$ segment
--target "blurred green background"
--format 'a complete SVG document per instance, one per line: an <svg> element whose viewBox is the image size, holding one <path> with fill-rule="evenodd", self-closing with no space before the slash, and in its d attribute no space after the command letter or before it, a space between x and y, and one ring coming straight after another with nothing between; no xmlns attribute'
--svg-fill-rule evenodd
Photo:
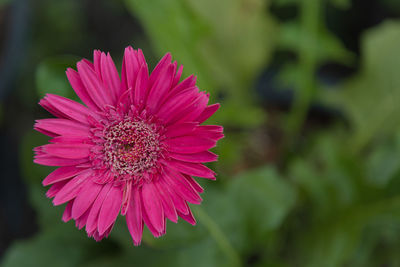
<svg viewBox="0 0 400 267"><path fill-rule="evenodd" d="M165 0L0 0L0 133L1 155L0 206L0 264L5 267L38 266L324 266L400 266L400 2L396 0ZM152 68L168 50L184 68L184 75L197 74L199 87L212 95L212 102L220 102L222 107L209 123L222 124L225 128L225 137L214 151L220 155L220 161L209 165L218 173L217 182L200 181L205 190L201 207L191 206L198 221L196 228L181 220L178 224L168 223L166 235L155 240L146 229L141 247L134 247L123 219L118 220L109 238L97 243L75 228L73 222L61 223L62 207L52 207L51 201L45 197L41 182L51 168L34 165L32 148L45 143L47 138L31 130L35 119L49 117L36 103L46 92L76 98L63 72L83 57L91 59L93 49L109 50L120 67L124 47L130 45L142 49Z"/></svg>

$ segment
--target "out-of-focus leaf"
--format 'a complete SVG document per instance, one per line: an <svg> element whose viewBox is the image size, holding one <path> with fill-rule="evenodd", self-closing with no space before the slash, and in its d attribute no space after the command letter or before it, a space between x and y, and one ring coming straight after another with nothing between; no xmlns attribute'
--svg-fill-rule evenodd
<svg viewBox="0 0 400 267"><path fill-rule="evenodd" d="M128 7L142 22L157 52L161 54L170 51L177 60L185 66L184 73L198 75L199 87L211 93L211 97L216 97L218 92L222 92L224 96L222 101L227 107L225 116L223 108L216 116L225 123L248 126L255 122L259 123L263 117L253 116L255 113L259 114L258 108L251 104L253 100L249 92L252 87L252 82L271 54L273 46L274 26L271 18L265 12L265 2L256 0L234 1L226 0L214 2L210 0L200 1L184 0L162 1L126 0Z"/></svg>
<svg viewBox="0 0 400 267"><path fill-rule="evenodd" d="M372 222L378 220L383 216L393 214L399 214L400 206L400 197L396 197L387 199L380 200L362 205L356 205L351 208L339 213L334 214L324 222L320 222L313 227L313 231L299 237L302 257L304 266L341 266L347 262L355 252L361 241L360 237L363 229Z"/></svg>
<svg viewBox="0 0 400 267"><path fill-rule="evenodd" d="M273 168L268 167L264 167L259 169L243 173L231 183L228 190L233 202L229 204L234 206L237 210L238 216L246 227L248 242L253 242L264 238L267 233L278 228L289 212L295 204L296 198L296 192L289 183L279 176Z"/></svg>
<svg viewBox="0 0 400 267"><path fill-rule="evenodd" d="M351 6L351 1L349 0L330 0L331 3L336 7L342 9L349 9Z"/></svg>
<svg viewBox="0 0 400 267"><path fill-rule="evenodd" d="M362 39L362 68L360 72L357 76L350 80L338 91L327 91L325 97L328 102L332 102L344 109L347 113L353 125L354 133L351 143L355 152L359 150L378 134L382 134L387 133L399 128L400 118L400 104L400 76L397 71L400 67L400 53L397 52L400 45L400 23L395 21L388 21L366 32Z"/></svg>
<svg viewBox="0 0 400 267"><path fill-rule="evenodd" d="M387 140L380 145L375 148L371 153L366 164L367 169L366 173L367 175L366 179L373 184L379 186L386 186L391 179L400 171L400 134L397 134L394 138Z"/></svg>
<svg viewBox="0 0 400 267"><path fill-rule="evenodd" d="M73 56L61 56L57 57L51 58L45 60L38 66L36 74L36 85L38 94L41 98L47 93L57 94L65 97L79 101L78 97L77 97L69 83L66 76L65 72L68 67L73 67L78 60L78 58Z"/></svg>
<svg viewBox="0 0 400 267"><path fill-rule="evenodd" d="M88 242L92 242L83 233L78 231L71 225L67 225L63 224L47 230L28 240L15 242L8 250L2 262L2 266L7 267L19 267L23 266L30 267L38 267L36 266L49 267L58 266L63 267L76 266L84 259L88 252L87 247Z"/></svg>
<svg viewBox="0 0 400 267"><path fill-rule="evenodd" d="M290 22L282 25L279 40L280 48L287 49L293 51L299 52L300 47L299 43L303 42L307 44L308 49L317 49L313 51L316 55L318 61L322 61L331 60L345 64L350 65L354 62L355 58L354 54L347 50L339 40L333 35L324 29L320 29L318 33L316 38L312 36L307 32L303 32L299 24L297 23Z"/></svg>
<svg viewBox="0 0 400 267"><path fill-rule="evenodd" d="M352 171L347 165L352 166L353 162L347 163L346 152L340 145L342 139L324 136L317 138L314 146L311 150L310 156L293 161L290 170L290 175L292 179L304 193L307 199L311 201L311 205L314 209L312 210L314 218L323 218L354 203L359 197L358 186L358 179L353 175Z"/></svg>

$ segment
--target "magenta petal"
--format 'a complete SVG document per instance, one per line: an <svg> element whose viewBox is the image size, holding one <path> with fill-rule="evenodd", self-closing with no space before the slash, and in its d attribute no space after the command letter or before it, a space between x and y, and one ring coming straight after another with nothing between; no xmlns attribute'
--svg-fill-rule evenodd
<svg viewBox="0 0 400 267"><path fill-rule="evenodd" d="M169 195L169 194L163 187L160 183L155 183L155 186L158 192L160 199L161 200L163 209L166 217L171 220L171 221L176 223L178 219L178 216L174 205Z"/></svg>
<svg viewBox="0 0 400 267"><path fill-rule="evenodd" d="M181 66L179 67L175 76L171 87L173 88L178 84L182 74L183 70L183 65L179 65Z"/></svg>
<svg viewBox="0 0 400 267"><path fill-rule="evenodd" d="M113 105L111 94L109 90L106 90L102 82L97 75L94 70L89 67L84 61L77 62L77 69L83 83L87 89L88 93L97 106L102 109L107 105Z"/></svg>
<svg viewBox="0 0 400 267"><path fill-rule="evenodd" d="M184 214L188 214L189 212L185 201L175 190L175 189L170 186L169 185L165 180L160 178L159 181L159 182L162 186L164 190L170 197L176 210Z"/></svg>
<svg viewBox="0 0 400 267"><path fill-rule="evenodd" d="M67 204L62 217L62 221L65 222L67 222L72 219L71 212L74 200L73 202L73 200L69 202L67 203L69 204Z"/></svg>
<svg viewBox="0 0 400 267"><path fill-rule="evenodd" d="M157 114L160 119L164 120L167 125L174 118L178 115L185 109L189 106L192 101L196 98L198 91L199 90L195 87L191 87L183 91L179 94L173 97L167 98L163 104L161 106Z"/></svg>
<svg viewBox="0 0 400 267"><path fill-rule="evenodd" d="M62 158L73 159L79 159L86 158L90 155L90 150L93 146L94 145L84 144L48 144L43 146L43 151L51 155Z"/></svg>
<svg viewBox="0 0 400 267"><path fill-rule="evenodd" d="M89 213L89 211L88 209L85 213L78 218L75 218L76 222L76 226L79 230L83 228L86 225Z"/></svg>
<svg viewBox="0 0 400 267"><path fill-rule="evenodd" d="M87 233L90 233L96 230L97 232L98 224L99 213L103 203L110 190L112 186L111 182L106 184L104 185L90 209L90 211L86 225L86 229Z"/></svg>
<svg viewBox="0 0 400 267"><path fill-rule="evenodd" d="M61 118L62 117L70 118L79 122L87 124L88 122L88 114L95 118L99 118L99 116L84 106L74 101L57 95L47 94L45 98L50 105L57 111L57 114L62 114ZM46 108L46 106L43 107Z"/></svg>
<svg viewBox="0 0 400 267"><path fill-rule="evenodd" d="M193 136L187 135L185 136L177 137L169 139L164 140L164 144L168 146L168 151L178 153L191 154L201 152L209 149L215 146L216 145L216 141L211 139L201 138L197 136Z"/></svg>
<svg viewBox="0 0 400 267"><path fill-rule="evenodd" d="M185 79L180 83L173 88L171 90L169 94L170 97L172 97L180 93L184 90L191 87L195 86L196 78L192 75Z"/></svg>
<svg viewBox="0 0 400 267"><path fill-rule="evenodd" d="M206 178L210 179L215 180L215 173L204 165L198 163L194 163L184 162L173 160L171 159L170 161L166 162L164 162L165 165L174 169L177 171L190 175Z"/></svg>
<svg viewBox="0 0 400 267"><path fill-rule="evenodd" d="M66 119L61 119L57 118L55 119L45 119L37 120L34 127L37 131L43 130L50 133L57 135L67 135L84 136L88 136L89 132L89 128L87 125L77 122Z"/></svg>
<svg viewBox="0 0 400 267"><path fill-rule="evenodd" d="M84 171L84 169L80 169L75 167L76 166L67 166L65 167L61 167L57 169L51 173L43 180L42 184L45 186L61 181L68 179L69 179Z"/></svg>
<svg viewBox="0 0 400 267"><path fill-rule="evenodd" d="M135 87L134 86L135 90L132 93L133 102L138 108L143 106L146 99L147 93L148 82L149 76L148 71L147 64L143 64L140 68L136 82Z"/></svg>
<svg viewBox="0 0 400 267"><path fill-rule="evenodd" d="M194 131L194 130L197 125L197 123L191 122L184 122L186 123L176 124L171 125L166 129L165 136L168 138L176 137L179 136L186 135Z"/></svg>
<svg viewBox="0 0 400 267"><path fill-rule="evenodd" d="M101 75L103 82L110 93L111 98L113 103L117 103L116 102L122 94L120 80L118 72L112 59L109 53L106 56L103 52L101 55Z"/></svg>
<svg viewBox="0 0 400 267"><path fill-rule="evenodd" d="M59 182L54 183L46 193L46 195L48 198L52 198L56 196L61 189L70 181L70 179L66 179Z"/></svg>
<svg viewBox="0 0 400 267"><path fill-rule="evenodd" d="M75 177L68 182L57 194L53 200L53 204L57 206L71 200L71 199L75 198L84 185L88 180L89 176L93 174L90 170L80 174Z"/></svg>
<svg viewBox="0 0 400 267"><path fill-rule="evenodd" d="M178 213L179 216L189 223L193 225L196 225L196 221L192 213L188 207L189 211L189 214L183 214L179 212Z"/></svg>
<svg viewBox="0 0 400 267"><path fill-rule="evenodd" d="M161 178L165 180L168 185L174 189L174 191L181 195L184 199L185 200L191 203L196 204L200 204L202 200L201 198L191 185L180 173L171 171L172 170L165 169L165 175Z"/></svg>
<svg viewBox="0 0 400 267"><path fill-rule="evenodd" d="M90 109L95 110L99 110L97 106L93 101L88 93L86 88L82 82L82 81L78 73L74 70L70 68L68 68L66 72L67 77L69 81L69 82L77 95Z"/></svg>
<svg viewBox="0 0 400 267"><path fill-rule="evenodd" d="M152 72L149 79L149 87L152 88L153 86L159 78L161 74L167 66L171 63L171 59L172 57L170 53L166 53L164 56L158 63Z"/></svg>
<svg viewBox="0 0 400 267"><path fill-rule="evenodd" d="M130 46L126 48L125 47L124 57L123 59L121 75L122 87L123 90L128 90L129 88L133 89L136 81L137 74L141 65L138 60L137 55L137 51L135 50Z"/></svg>
<svg viewBox="0 0 400 267"><path fill-rule="evenodd" d="M61 158L50 155L36 155L34 161L37 164L48 166L71 166L78 165L84 163L88 161L88 159L71 159Z"/></svg>
<svg viewBox="0 0 400 267"><path fill-rule="evenodd" d="M75 197L74 204L72 210L72 217L76 219L83 215L88 209L90 207L97 197L103 186L92 181L88 181L82 188L82 189L76 198Z"/></svg>
<svg viewBox="0 0 400 267"><path fill-rule="evenodd" d="M130 199L131 202L128 209L126 217L127 225L132 238L135 245L139 245L141 242L143 230L143 223L141 206L142 206L138 187L134 187L132 192L131 201Z"/></svg>
<svg viewBox="0 0 400 267"><path fill-rule="evenodd" d="M194 178L188 175L184 175L186 174L183 175L186 179L198 193L200 193L204 192L204 189L196 182Z"/></svg>
<svg viewBox="0 0 400 267"><path fill-rule="evenodd" d="M201 152L190 154L186 154L176 153L170 152L169 155L170 157L180 161L184 161L188 162L199 163L210 162L217 161L218 157L217 155L211 152L207 151L203 151Z"/></svg>
<svg viewBox="0 0 400 267"><path fill-rule="evenodd" d="M156 111L160 103L164 98L171 86L171 85L173 78L173 65L169 65L165 70L161 72L158 78L154 83L150 90L147 100L147 107L148 111L152 114L156 113Z"/></svg>
<svg viewBox="0 0 400 267"><path fill-rule="evenodd" d="M142 185L142 190L141 192L144 210L148 217L151 224L155 229L158 233L162 233L164 231L165 225L164 213L163 210L162 205L158 196L158 192L152 183L146 183Z"/></svg>
<svg viewBox="0 0 400 267"><path fill-rule="evenodd" d="M103 234L115 221L120 211L121 206L122 202L122 190L120 186L112 186L108 194L104 200L103 204L100 211L98 221L98 228L99 234Z"/></svg>
<svg viewBox="0 0 400 267"><path fill-rule="evenodd" d="M197 119L197 120L199 123L203 123L205 121L210 117L219 109L220 105L219 103L211 105L210 105L206 107L202 113L201 113Z"/></svg>

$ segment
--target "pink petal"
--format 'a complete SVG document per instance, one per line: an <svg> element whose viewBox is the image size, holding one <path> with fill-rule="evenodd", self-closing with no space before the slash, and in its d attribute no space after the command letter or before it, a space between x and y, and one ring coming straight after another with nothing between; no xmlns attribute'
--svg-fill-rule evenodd
<svg viewBox="0 0 400 267"><path fill-rule="evenodd" d="M184 214L188 214L189 212L186 203L182 197L175 191L175 189L170 186L169 185L165 180L166 179L159 179L159 183L162 185L164 190L170 197L176 210Z"/></svg>
<svg viewBox="0 0 400 267"><path fill-rule="evenodd" d="M147 108L151 114L154 114L158 107L161 102L164 98L171 86L173 78L174 72L173 65L170 65L160 72L159 76L155 81L153 85L150 90L147 100Z"/></svg>
<svg viewBox="0 0 400 267"><path fill-rule="evenodd" d="M222 133L223 129L221 126L217 128L215 126L211 125L204 125L197 127L194 132L196 135L215 140L218 140L224 137L224 134Z"/></svg>
<svg viewBox="0 0 400 267"><path fill-rule="evenodd" d="M53 204L57 206L71 200L71 199L75 198L84 185L88 180L88 178L92 175L92 171L87 171L85 172L80 174L75 177L68 182L57 194L53 200Z"/></svg>
<svg viewBox="0 0 400 267"><path fill-rule="evenodd" d="M163 209L166 217L172 221L176 223L178 219L178 216L174 205L170 197L168 192L164 190L164 188L160 183L156 182L157 183L154 183L158 192L160 200L161 200Z"/></svg>
<svg viewBox="0 0 400 267"><path fill-rule="evenodd" d="M186 179L198 193L200 193L204 192L204 189L196 182L194 178L188 175L183 174L183 175Z"/></svg>
<svg viewBox="0 0 400 267"><path fill-rule="evenodd" d="M57 195L60 190L69 182L69 178L68 180L64 180L56 183L52 185L48 191L47 190L46 195L48 198L52 198Z"/></svg>
<svg viewBox="0 0 400 267"><path fill-rule="evenodd" d="M172 97L180 93L184 90L188 88L194 87L196 83L196 78L192 75L185 79L180 83L173 88L171 90L169 94L170 97Z"/></svg>
<svg viewBox="0 0 400 267"><path fill-rule="evenodd" d="M94 145L84 144L48 144L43 146L43 151L51 155L62 158L73 159L80 159L89 157L90 151L90 150L93 146Z"/></svg>
<svg viewBox="0 0 400 267"><path fill-rule="evenodd" d="M89 134L89 127L86 125L79 122L68 120L70 119L63 119L56 118L52 119L45 119L37 120L34 127L37 131L43 130L50 133L57 135L69 135L84 136L88 136Z"/></svg>
<svg viewBox="0 0 400 267"><path fill-rule="evenodd" d="M86 225L89 213L89 211L88 209L85 213L78 218L74 218L76 219L76 224L75 222L76 227L80 230L81 229Z"/></svg>
<svg viewBox="0 0 400 267"><path fill-rule="evenodd" d="M175 76L171 87L174 88L175 88L177 84L178 84L182 74L183 70L183 65L180 65L180 66Z"/></svg>
<svg viewBox="0 0 400 267"><path fill-rule="evenodd" d="M97 75L94 70L89 67L84 61L77 62L77 69L83 83L87 89L88 94L90 95L92 99L99 108L102 109L107 105L113 105L111 94L108 89L106 90L102 82Z"/></svg>
<svg viewBox="0 0 400 267"><path fill-rule="evenodd" d="M138 60L137 55L137 51L135 50L130 46L125 48L125 49L122 66L121 77L122 84L122 88L124 91L130 88L132 88L133 90L136 81L136 77L138 72L141 65Z"/></svg>
<svg viewBox="0 0 400 267"><path fill-rule="evenodd" d="M193 225L196 225L196 221L192 213L188 207L189 211L189 214L186 215L179 212L178 213L179 216L189 223Z"/></svg>
<svg viewBox="0 0 400 267"><path fill-rule="evenodd" d="M152 88L155 83L159 78L164 69L168 67L171 62L171 59L172 57L170 53L166 53L164 56L158 63L152 72L149 79L149 87Z"/></svg>
<svg viewBox="0 0 400 267"><path fill-rule="evenodd" d="M59 182L64 180L69 179L84 171L84 169L77 168L74 166L69 166L65 167L61 167L57 169L51 173L43 180L42 184L45 186Z"/></svg>
<svg viewBox="0 0 400 267"><path fill-rule="evenodd" d="M184 200L194 204L200 204L202 200L201 198L191 185L180 173L172 171L167 168L165 171L165 175L161 178L166 180L166 182L169 186L173 188L175 192L176 192L182 196Z"/></svg>
<svg viewBox="0 0 400 267"><path fill-rule="evenodd" d="M110 190L105 198L103 202L103 204L99 213L98 224L98 230L99 234L103 234L112 224L114 224L120 210L122 202L122 190L120 186L112 186Z"/></svg>
<svg viewBox="0 0 400 267"><path fill-rule="evenodd" d="M61 158L50 155L36 155L34 161L37 164L48 166L69 166L78 165L84 163L88 161L88 159L71 159Z"/></svg>
<svg viewBox="0 0 400 267"><path fill-rule="evenodd" d="M188 162L199 163L210 162L217 161L218 157L217 155L211 152L207 151L201 151L201 152L190 154L185 154L169 152L168 156L169 155L172 158L176 159L180 161L184 161Z"/></svg>
<svg viewBox="0 0 400 267"><path fill-rule="evenodd" d="M209 95L205 94L204 92L200 92L197 98L180 114L179 118L179 122L190 121L195 121L205 109L207 106L209 99Z"/></svg>
<svg viewBox="0 0 400 267"><path fill-rule="evenodd" d="M143 184L141 193L144 210L148 217L149 221L158 233L162 233L164 231L165 225L164 212L156 189L151 181L150 183L145 183Z"/></svg>
<svg viewBox="0 0 400 267"><path fill-rule="evenodd" d="M103 187L104 186L99 184L92 182L94 181L88 181L82 188L80 192L76 198L75 197L74 204L72 210L72 217L76 219L82 216L88 209L93 203L96 199L98 195Z"/></svg>
<svg viewBox="0 0 400 267"><path fill-rule="evenodd" d="M44 99L59 113L63 114L63 117L72 119L82 123L88 124L88 114L94 118L98 119L99 115L96 114L84 106L76 102L66 98L57 95L47 94ZM45 106L41 105L45 108L49 105Z"/></svg>
<svg viewBox="0 0 400 267"><path fill-rule="evenodd" d="M166 137L169 138L185 135L186 135L193 131L197 125L197 123L191 122L184 122L186 123L174 124L173 124L167 127L165 134Z"/></svg>
<svg viewBox="0 0 400 267"><path fill-rule="evenodd" d="M102 52L101 59L101 75L103 82L108 90L110 91L113 104L114 103L117 103L116 102L122 94L120 80L118 72L112 59L109 53L106 55Z"/></svg>
<svg viewBox="0 0 400 267"><path fill-rule="evenodd" d="M94 145L92 141L89 137L80 136L66 135L68 136L62 135L64 136L57 136L49 140L50 143L76 145L74 144L79 145L83 144L90 145Z"/></svg>
<svg viewBox="0 0 400 267"><path fill-rule="evenodd" d="M178 115L186 108L187 108L192 101L196 98L198 93L198 89L196 87L192 87L183 91L179 94L173 97L168 97L165 101L161 106L157 114L160 119L164 120L166 124L168 123Z"/></svg>
<svg viewBox="0 0 400 267"><path fill-rule="evenodd" d="M140 68L137 79L136 80L135 89L132 93L133 102L138 108L143 106L146 99L147 93L148 81L149 77L147 64L143 64Z"/></svg>
<svg viewBox="0 0 400 267"><path fill-rule="evenodd" d="M172 160L166 161L168 162L162 161L166 165L164 166L170 167L180 172L199 177L207 178L210 179L215 180L215 173L204 165L197 163L182 162L171 159Z"/></svg>
<svg viewBox="0 0 400 267"><path fill-rule="evenodd" d="M88 93L86 88L82 82L82 81L79 75L76 71L71 68L68 68L66 72L67 77L73 89L77 95L90 109L95 110L100 110L97 106L93 101Z"/></svg>
<svg viewBox="0 0 400 267"><path fill-rule="evenodd" d="M219 103L211 105L210 105L206 107L202 113L201 113L197 119L198 122L201 123L202 123L212 116L215 112L219 109L220 105Z"/></svg>
<svg viewBox="0 0 400 267"><path fill-rule="evenodd" d="M90 207L90 211L86 225L86 233L90 233L96 230L97 232L98 224L99 213L104 201L110 190L112 186L112 183L108 183L103 186L103 187L101 191L98 195L91 208Z"/></svg>
<svg viewBox="0 0 400 267"><path fill-rule="evenodd" d="M91 68L94 69L95 72L98 77L101 78L101 51L99 50L94 50L93 55L93 65L91 65L89 61L86 61Z"/></svg>
<svg viewBox="0 0 400 267"><path fill-rule="evenodd" d="M139 191L137 187L134 187L132 193L131 202L128 209L126 217L127 225L132 238L135 245L139 245L141 243L143 228L143 223L141 205L142 207Z"/></svg>
<svg viewBox="0 0 400 267"><path fill-rule="evenodd" d="M215 146L216 145L216 141L211 139L201 138L197 136L185 135L187 136L182 136L164 140L164 144L167 145L168 148L167 148L169 152L182 153L187 154L191 154L201 152L209 149Z"/></svg>
<svg viewBox="0 0 400 267"><path fill-rule="evenodd" d="M62 221L64 222L68 222L72 218L71 214L72 206L74 201L73 200L69 202L67 203L69 204L67 204L62 217Z"/></svg>

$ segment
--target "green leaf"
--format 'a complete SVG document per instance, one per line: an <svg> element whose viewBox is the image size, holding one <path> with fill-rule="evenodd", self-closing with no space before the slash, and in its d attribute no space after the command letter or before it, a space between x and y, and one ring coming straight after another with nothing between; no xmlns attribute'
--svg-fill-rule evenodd
<svg viewBox="0 0 400 267"><path fill-rule="evenodd" d="M265 3L261 1L255 1L244 4L238 0L225 0L216 2L211 0L200 1L186 0L181 1L177 0L169 1L158 0L150 2L143 0L125 0L128 7L141 21L152 42L154 48L160 54L170 51L177 61L185 66L184 70L186 74L194 74L198 76L198 83L200 88L211 93L211 97L216 97L221 91L224 96L222 102L231 108L223 109L216 115L225 123L231 123L237 125L259 124L263 116L253 116L260 113L259 109L254 107L253 103L254 99L248 92L252 87L253 81L269 58L273 50L274 23L269 15L265 11Z"/></svg>
<svg viewBox="0 0 400 267"><path fill-rule="evenodd" d="M245 225L248 237L247 242L253 242L258 240L262 240L265 235L272 231L277 229L281 224L295 204L296 198L296 192L291 184L278 175L274 169L269 167L265 167L258 169L242 173L232 182L228 189L233 202L227 205L233 205L239 214L243 224Z"/></svg>
<svg viewBox="0 0 400 267"><path fill-rule="evenodd" d="M79 99L74 92L68 81L65 73L66 69L75 65L78 60L78 58L74 56L59 56L57 57L49 58L41 62L38 67L36 73L36 85L38 94L41 98L47 93L55 94L79 101Z"/></svg>
<svg viewBox="0 0 400 267"><path fill-rule="evenodd" d="M92 241L85 236L85 233L78 231L72 224L68 225L62 224L37 235L30 239L25 241L17 241L8 249L3 260L2 265L4 267L18 267L22 266L27 267L34 267L38 266L45 267L50 267L57 266L64 267L75 266L84 259L88 251L87 244Z"/></svg>
<svg viewBox="0 0 400 267"><path fill-rule="evenodd" d="M397 74L400 67L400 53L397 52L400 45L400 22L394 21L388 21L368 31L363 35L362 42L362 57L363 59L361 71L353 78L344 84L340 90L330 91L326 92L325 99L330 102L344 109L349 117L353 125L354 135L350 142L354 151L358 151L361 149L379 134L387 134L397 129L400 122L400 118L398 115L400 111L400 75Z"/></svg>

